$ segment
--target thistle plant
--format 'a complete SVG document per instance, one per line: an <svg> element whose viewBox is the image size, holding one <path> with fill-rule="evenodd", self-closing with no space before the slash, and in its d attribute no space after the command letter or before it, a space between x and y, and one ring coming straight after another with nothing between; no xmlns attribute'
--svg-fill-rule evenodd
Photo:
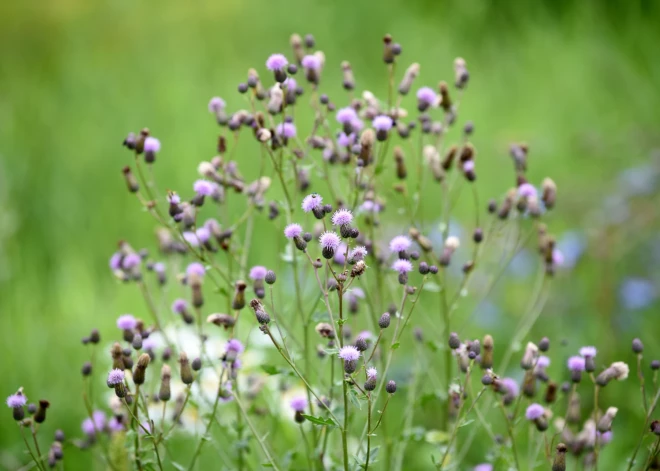
<svg viewBox="0 0 660 471"><path fill-rule="evenodd" d="M106 344L96 330L83 340L89 354L82 368L84 419L81 438L66 439L60 430L44 453L38 434L49 404L43 400L26 415L27 398L21 388L7 400L35 466L42 470L62 463L65 445L81 448L98 455L108 469L194 469L209 455L227 469L406 469L407 450L420 429L430 452L414 462L423 469L569 469L573 459L594 470L613 435L618 409L600 398L602 390L629 376L627 363L600 364L596 347L584 347L568 358L550 348L550 338L530 341L528 337L547 300L553 277L563 263L548 224L557 202L557 187L550 177L534 183L527 178L531 150L526 143L511 143L512 179L491 196L479 192L478 153L493 154L492 148L478 151L472 140L477 127L459 113L472 79L465 59L454 60L454 78L432 87L418 62L405 67L403 48L387 34L382 43L385 96L378 96L359 84L348 61L340 62L343 91L332 97L324 92L324 73L337 65L316 48L313 36L292 35L289 54L273 53L261 68L250 69L237 89L245 108L231 111L223 98L212 97L207 108L219 127L214 153L195 163L199 175L188 187L175 189L155 179L155 165L171 165L166 146L147 129L127 135L122 173L126 186L155 227L154 247L137 250L129 241L121 241L109 261L111 275L143 298L142 315L120 314ZM531 246L537 254L537 275L529 288L529 303L509 337L496 339L491 334L475 339L471 296L487 297L514 257ZM632 342L646 419L627 469L658 462L660 438L642 452L649 435L660 436L660 425L653 419L659 396L655 361L652 388L645 381L641 341ZM183 451L172 444L183 435L194 445Z"/></svg>

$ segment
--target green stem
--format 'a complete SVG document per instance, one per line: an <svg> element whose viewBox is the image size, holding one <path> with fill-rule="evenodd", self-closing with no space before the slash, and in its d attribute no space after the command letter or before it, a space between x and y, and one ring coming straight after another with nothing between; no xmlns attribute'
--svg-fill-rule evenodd
<svg viewBox="0 0 660 471"><path fill-rule="evenodd" d="M270 465L275 471L280 471L270 454L264 442L262 437L260 437L250 419L241 400L236 393L234 395L234 399L238 405L240 410L242 413L253 435L258 442L266 458Z"/></svg>

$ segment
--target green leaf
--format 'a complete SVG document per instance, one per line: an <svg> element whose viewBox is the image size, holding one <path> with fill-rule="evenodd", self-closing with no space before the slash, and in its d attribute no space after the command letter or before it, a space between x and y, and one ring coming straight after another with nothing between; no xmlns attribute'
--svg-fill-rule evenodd
<svg viewBox="0 0 660 471"><path fill-rule="evenodd" d="M281 371L276 367L272 365L260 365L260 367L266 374L271 375L276 375L281 373Z"/></svg>
<svg viewBox="0 0 660 471"><path fill-rule="evenodd" d="M326 418L321 417L317 417L305 414L302 414L303 417L312 423L317 425L335 427L339 425L330 417Z"/></svg>
<svg viewBox="0 0 660 471"><path fill-rule="evenodd" d="M439 293L441 290L441 286L433 282L427 282L429 281L425 282L422 289L426 291L434 292Z"/></svg>
<svg viewBox="0 0 660 471"><path fill-rule="evenodd" d="M395 343L391 346L392 351L393 350L395 350L399 348L400 344L400 342L397 342Z"/></svg>
<svg viewBox="0 0 660 471"><path fill-rule="evenodd" d="M464 427L474 422L474 419L469 419L471 420L466 420L462 421L460 425L458 425L459 429L460 427Z"/></svg>
<svg viewBox="0 0 660 471"><path fill-rule="evenodd" d="M187 471L187 467L176 462L171 462L171 463L174 467L175 468L180 471Z"/></svg>
<svg viewBox="0 0 660 471"><path fill-rule="evenodd" d="M362 409L362 405L359 398L357 393L355 390L351 390L348 395L349 399L354 406L361 410Z"/></svg>
<svg viewBox="0 0 660 471"><path fill-rule="evenodd" d="M264 467L269 468L273 468L273 465L271 463L267 462L265 463L261 463L261 466Z"/></svg>

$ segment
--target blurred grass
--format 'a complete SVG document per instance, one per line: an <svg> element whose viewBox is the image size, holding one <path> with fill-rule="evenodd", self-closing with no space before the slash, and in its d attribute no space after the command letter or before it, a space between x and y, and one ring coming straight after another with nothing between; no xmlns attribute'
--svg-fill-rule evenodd
<svg viewBox="0 0 660 471"><path fill-rule="evenodd" d="M453 58L459 55L467 59L472 79L461 110L461 118L475 120L482 197L500 194L503 179L511 179L507 146L514 139L531 143L530 176L534 182L550 174L559 185L560 205L550 222L555 233L578 227L606 246L590 246L588 259L555 285L554 295L534 335L551 334L567 338L571 347L594 343L604 349L602 362L627 357L630 337L644 333L650 342L660 332L647 309L642 319L614 319L621 309L615 296L618 281L625 275L658 276L644 256L619 259L586 216L602 205L621 170L644 160L660 142L660 63L657 58L659 8L657 2L438 2L434 1L336 2L201 1L192 3L64 0L51 2L13 1L0 4L0 295L3 395L11 394L19 384L52 400L52 422L75 434L84 411L79 401L79 365L85 360L78 339L95 326L107 332L116 316L139 303L138 292L116 285L107 271L107 259L118 239L128 239L137 246L152 245L152 224L126 192L118 171L128 159L119 145L127 131L149 126L164 144L156 170L157 180L173 188L189 188L198 161L212 155L216 128L205 107L212 95L223 95L232 110L243 105L234 88L251 65L260 68L269 53L287 49L291 32L313 32L329 63L323 80L339 101L339 61L350 59L361 87L383 94L387 85L380 57L380 37L388 31L404 46L403 64L417 60L423 65L419 83L434 85L440 78L450 78ZM12 469L11 455L19 452L18 436L5 415L0 432L0 464ZM252 147L243 142L237 157L243 168L249 168ZM621 436L606 453L615 454L630 448L630 437ZM524 289L511 293L513 305L524 305ZM83 461L68 469L89 469L89 463ZM626 335L612 335L615 326Z"/></svg>

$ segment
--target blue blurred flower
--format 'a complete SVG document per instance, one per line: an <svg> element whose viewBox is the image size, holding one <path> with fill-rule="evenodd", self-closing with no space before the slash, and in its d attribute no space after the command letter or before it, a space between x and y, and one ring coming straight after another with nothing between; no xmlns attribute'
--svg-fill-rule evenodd
<svg viewBox="0 0 660 471"><path fill-rule="evenodd" d="M628 278L623 281L619 291L620 302L625 309L632 310L636 310L644 308L648 306L657 299L657 290L655 286L650 280L642 278Z"/></svg>

